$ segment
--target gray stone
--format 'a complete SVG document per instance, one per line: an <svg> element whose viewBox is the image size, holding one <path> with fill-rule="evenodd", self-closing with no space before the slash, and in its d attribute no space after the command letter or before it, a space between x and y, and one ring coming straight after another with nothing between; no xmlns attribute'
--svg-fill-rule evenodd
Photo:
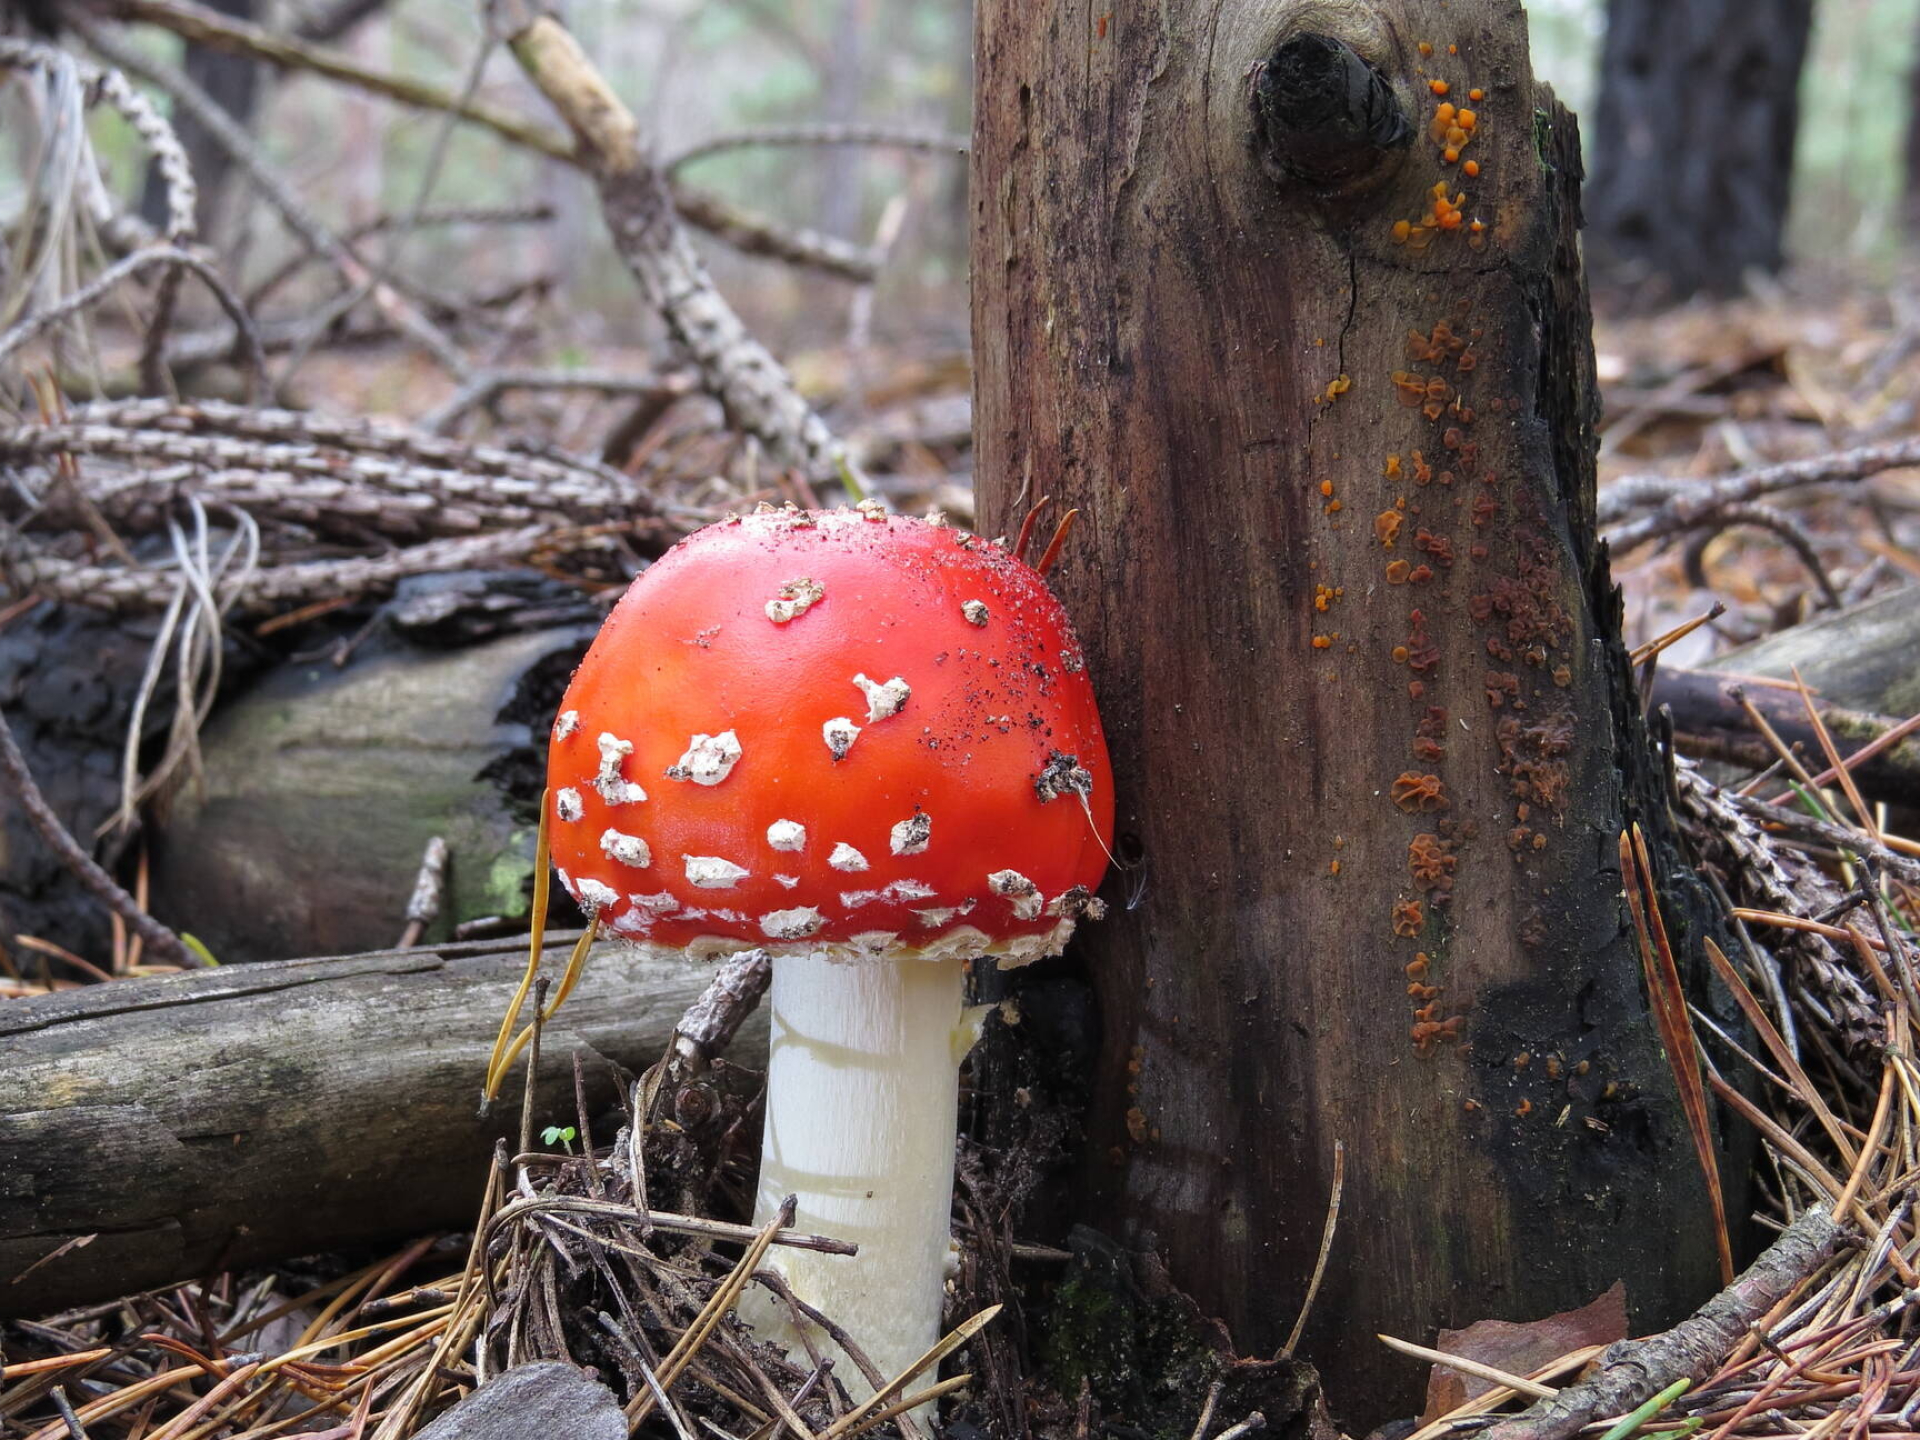
<svg viewBox="0 0 1920 1440"><path fill-rule="evenodd" d="M622 1408L613 1391L569 1363L537 1362L516 1367L491 1380L418 1433L415 1440L522 1440L535 1435L565 1436L569 1440L627 1440L627 1426Z"/></svg>

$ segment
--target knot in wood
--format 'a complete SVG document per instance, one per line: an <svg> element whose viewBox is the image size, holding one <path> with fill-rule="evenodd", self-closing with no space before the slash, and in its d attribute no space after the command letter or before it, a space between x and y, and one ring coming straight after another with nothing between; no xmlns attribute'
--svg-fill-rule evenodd
<svg viewBox="0 0 1920 1440"><path fill-rule="evenodd" d="M1388 78L1345 43L1325 34L1303 33L1285 39L1252 71L1252 98L1255 145L1263 168L1275 180L1298 182L1326 195L1349 191L1386 177L1412 140L1414 130Z"/></svg>

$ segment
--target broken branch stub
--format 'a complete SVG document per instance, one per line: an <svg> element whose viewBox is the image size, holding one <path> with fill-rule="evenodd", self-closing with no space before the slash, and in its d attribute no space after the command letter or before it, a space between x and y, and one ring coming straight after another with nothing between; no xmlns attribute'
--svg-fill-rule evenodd
<svg viewBox="0 0 1920 1440"><path fill-rule="evenodd" d="M1319 192L1335 192L1383 180L1413 139L1413 129L1389 79L1352 48L1333 36L1308 32L1283 40L1255 71L1253 81L1254 128L1261 162L1275 178L1296 180Z"/></svg>

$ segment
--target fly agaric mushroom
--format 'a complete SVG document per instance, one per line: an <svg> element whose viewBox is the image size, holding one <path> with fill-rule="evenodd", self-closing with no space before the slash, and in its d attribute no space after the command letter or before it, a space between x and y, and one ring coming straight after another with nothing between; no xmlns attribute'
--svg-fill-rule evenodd
<svg viewBox="0 0 1920 1440"><path fill-rule="evenodd" d="M772 956L772 1044L756 1224L797 1194L796 1224L857 1243L857 1258L788 1251L768 1256L798 1297L843 1325L889 1380L938 1340L947 1259L959 1064L973 1038L961 1007L965 966L979 956L1014 965L1059 952L1082 914L1095 913L1114 815L1106 747L1080 650L1063 609L1033 567L956 528L863 510L762 512L690 535L637 580L611 614L564 698L550 753L551 852L563 886L613 934L643 948L706 958L760 948ZM785 1305L759 1296L748 1314L759 1335L797 1348Z"/></svg>

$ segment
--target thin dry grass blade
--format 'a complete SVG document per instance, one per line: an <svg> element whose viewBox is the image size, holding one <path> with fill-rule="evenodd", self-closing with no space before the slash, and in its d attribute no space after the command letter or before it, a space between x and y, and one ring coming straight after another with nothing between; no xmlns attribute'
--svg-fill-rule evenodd
<svg viewBox="0 0 1920 1440"><path fill-rule="evenodd" d="M1560 1393L1557 1388L1538 1383L1486 1364L1443 1351L1422 1346L1380 1332L1376 1338L1395 1351L1429 1363L1483 1380L1535 1399L1552 1399Z"/></svg>
<svg viewBox="0 0 1920 1440"><path fill-rule="evenodd" d="M1282 1354L1292 1354L1299 1342L1307 1323L1324 1276L1337 1230L1344 1185L1345 1151L1343 1140L1335 1138L1333 1172L1328 1206L1316 1264L1294 1325L1282 1349Z"/></svg>
<svg viewBox="0 0 1920 1440"><path fill-rule="evenodd" d="M529 958L526 970L504 1016L491 1053L483 1084L483 1106L495 1099L510 1061L507 1051L509 1038L540 968L550 891L549 810L547 789L542 790L534 863L534 886L530 922Z"/></svg>
<svg viewBox="0 0 1920 1440"><path fill-rule="evenodd" d="M586 960L598 936L600 919L597 913L590 917L588 925L576 942L560 981L549 1000L539 1011L535 1021L522 1028L499 1062L499 1071L488 1078L495 1091L519 1056L533 1038L537 1026L547 1025L571 993L584 969Z"/></svg>
<svg viewBox="0 0 1920 1440"><path fill-rule="evenodd" d="M1854 1165L1856 1153L1840 1122L1794 1056L1739 973L1710 936L1705 941L1705 949L1710 963L1777 1064L1792 1083L1796 1097L1811 1110L1848 1166Z"/></svg>
<svg viewBox="0 0 1920 1440"><path fill-rule="evenodd" d="M1620 836L1620 859L1628 900L1639 942L1650 998L1704 1179L1713 1216L1723 1284L1732 1285L1735 1275L1724 1198L1708 1117L1706 1095L1683 990L1659 908L1651 867L1639 824Z"/></svg>

